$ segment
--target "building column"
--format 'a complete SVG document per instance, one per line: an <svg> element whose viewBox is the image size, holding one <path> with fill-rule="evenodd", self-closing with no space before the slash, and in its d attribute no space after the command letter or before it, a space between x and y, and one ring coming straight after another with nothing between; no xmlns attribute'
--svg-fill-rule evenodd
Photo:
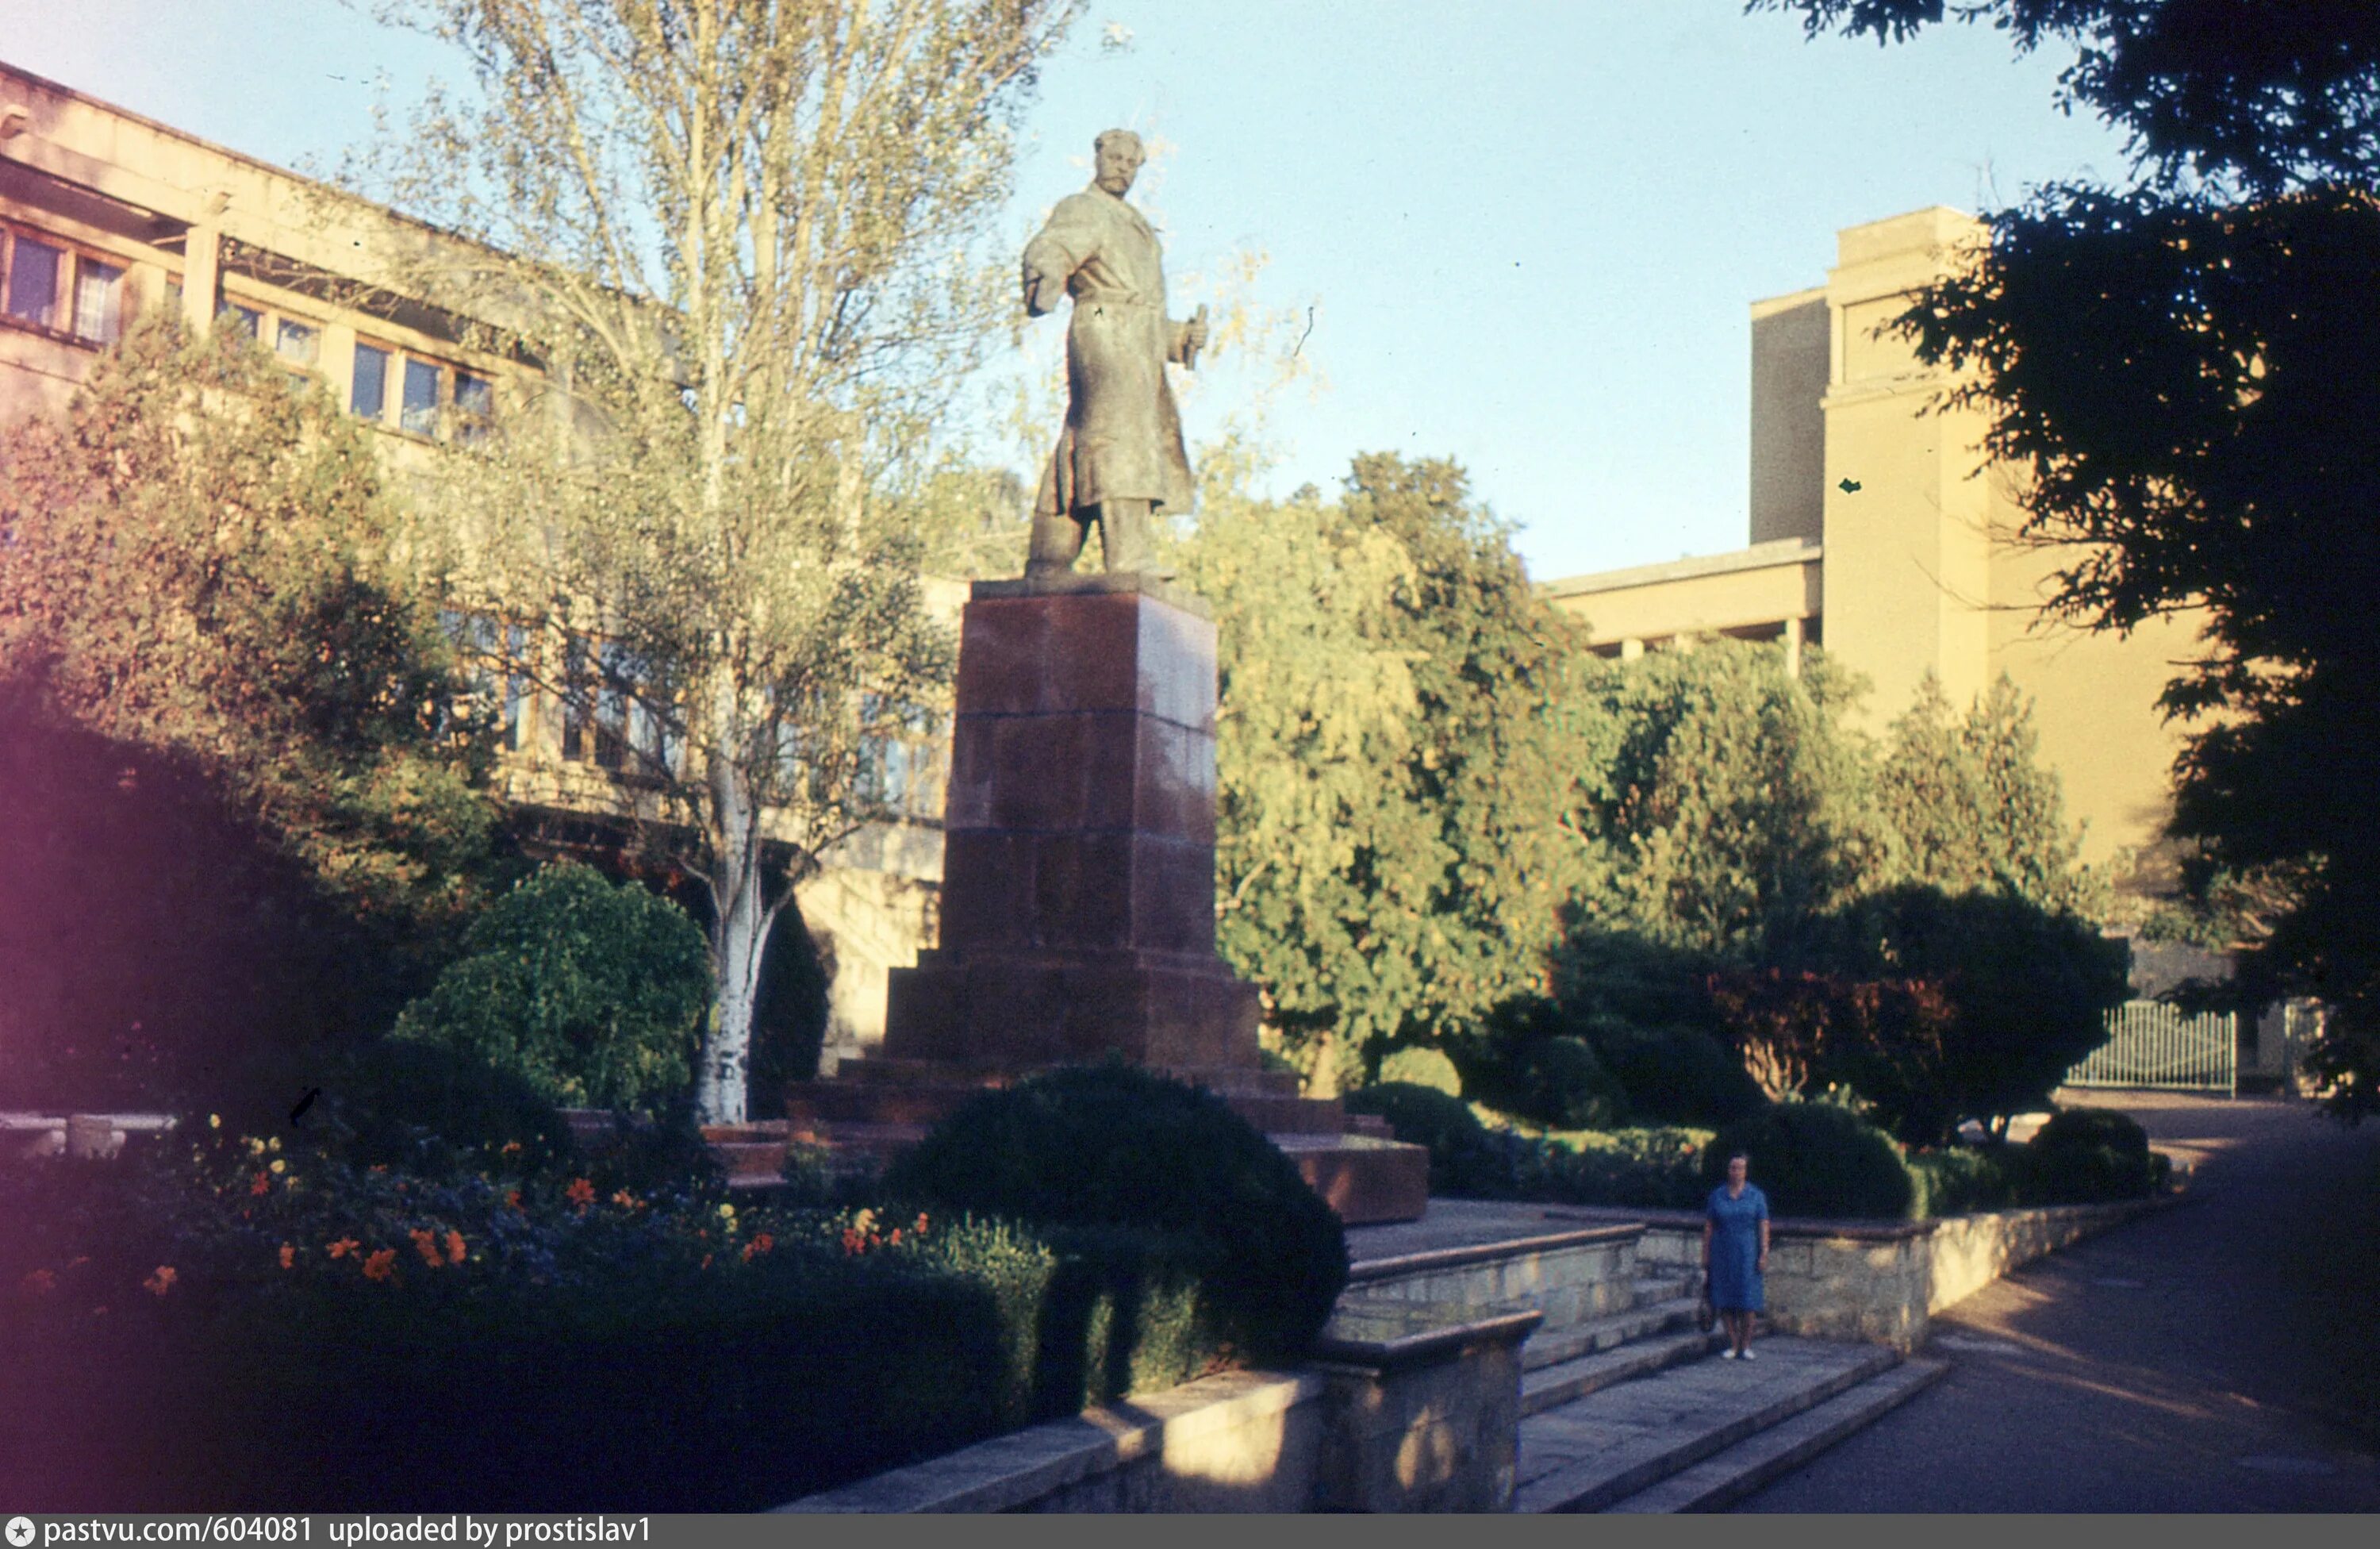
<svg viewBox="0 0 2380 1549"><path fill-rule="evenodd" d="M1620 659L1624 662L1636 660L1642 657L1645 652L1645 641L1640 638L1628 638L1621 640Z"/></svg>
<svg viewBox="0 0 2380 1549"><path fill-rule="evenodd" d="M1783 622L1783 638L1786 669L1789 677L1798 677L1801 667L1804 628L1803 622L1800 617L1789 617Z"/></svg>
<svg viewBox="0 0 2380 1549"><path fill-rule="evenodd" d="M209 332L216 311L220 278L220 219L228 201L220 191L207 195L204 205L205 213L188 231L185 243L182 299L183 323L195 334Z"/></svg>

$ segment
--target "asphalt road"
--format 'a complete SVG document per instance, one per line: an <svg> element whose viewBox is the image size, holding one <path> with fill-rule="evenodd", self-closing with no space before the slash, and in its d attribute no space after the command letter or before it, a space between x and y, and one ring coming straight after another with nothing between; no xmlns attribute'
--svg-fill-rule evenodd
<svg viewBox="0 0 2380 1549"><path fill-rule="evenodd" d="M2196 1163L2193 1198L2027 1266L1936 1318L1929 1354L1952 1360L1949 1375L1907 1405L1735 1507L1755 1512L1848 1511L1985 1512L2380 1511L2380 1124L2348 1131L2303 1103L2066 1092L2060 1099L2121 1108L2140 1117L2158 1148Z"/></svg>

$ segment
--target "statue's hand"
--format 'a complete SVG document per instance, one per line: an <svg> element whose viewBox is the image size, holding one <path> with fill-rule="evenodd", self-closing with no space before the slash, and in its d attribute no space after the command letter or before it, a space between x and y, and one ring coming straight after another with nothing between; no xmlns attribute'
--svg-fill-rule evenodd
<svg viewBox="0 0 2380 1549"><path fill-rule="evenodd" d="M1193 359L1203 350L1208 339L1208 328L1204 307L1184 325L1183 341L1183 353L1185 359Z"/></svg>
<svg viewBox="0 0 2380 1549"><path fill-rule="evenodd" d="M1023 297L1025 308L1029 317L1039 317L1054 310L1057 295L1062 287L1029 265L1022 273Z"/></svg>

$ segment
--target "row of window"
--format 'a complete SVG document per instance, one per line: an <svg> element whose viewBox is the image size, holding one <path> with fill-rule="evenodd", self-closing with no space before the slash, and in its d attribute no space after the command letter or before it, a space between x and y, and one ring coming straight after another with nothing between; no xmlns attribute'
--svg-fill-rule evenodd
<svg viewBox="0 0 2380 1549"><path fill-rule="evenodd" d="M99 347L119 338L126 320L126 269L73 248L0 226L0 311L8 317ZM346 402L352 414L424 437L438 437L451 409L453 439L467 445L484 441L495 417L494 386L492 378L392 346L359 339L355 348ZM237 327L298 371L319 370L322 330L314 323L225 299L217 314L223 323ZM168 303L179 307L182 282L168 278Z"/></svg>

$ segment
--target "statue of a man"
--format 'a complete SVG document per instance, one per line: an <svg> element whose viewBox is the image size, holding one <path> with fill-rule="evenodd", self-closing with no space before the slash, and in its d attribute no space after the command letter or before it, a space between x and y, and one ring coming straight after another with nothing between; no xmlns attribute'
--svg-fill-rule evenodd
<svg viewBox="0 0 2380 1549"><path fill-rule="evenodd" d="M1187 511L1195 494L1178 412L1164 370L1170 360L1192 367L1208 336L1203 315L1183 323L1167 318L1160 245L1148 222L1123 199L1145 158L1140 139L1129 130L1110 129L1096 139L1094 184L1060 202L1022 257L1024 301L1029 316L1054 311L1061 290L1075 299L1068 337L1069 411L1037 498L1026 573L1029 579L1070 570L1095 523L1100 527L1105 567L1110 572L1151 571L1150 520L1155 511Z"/></svg>

